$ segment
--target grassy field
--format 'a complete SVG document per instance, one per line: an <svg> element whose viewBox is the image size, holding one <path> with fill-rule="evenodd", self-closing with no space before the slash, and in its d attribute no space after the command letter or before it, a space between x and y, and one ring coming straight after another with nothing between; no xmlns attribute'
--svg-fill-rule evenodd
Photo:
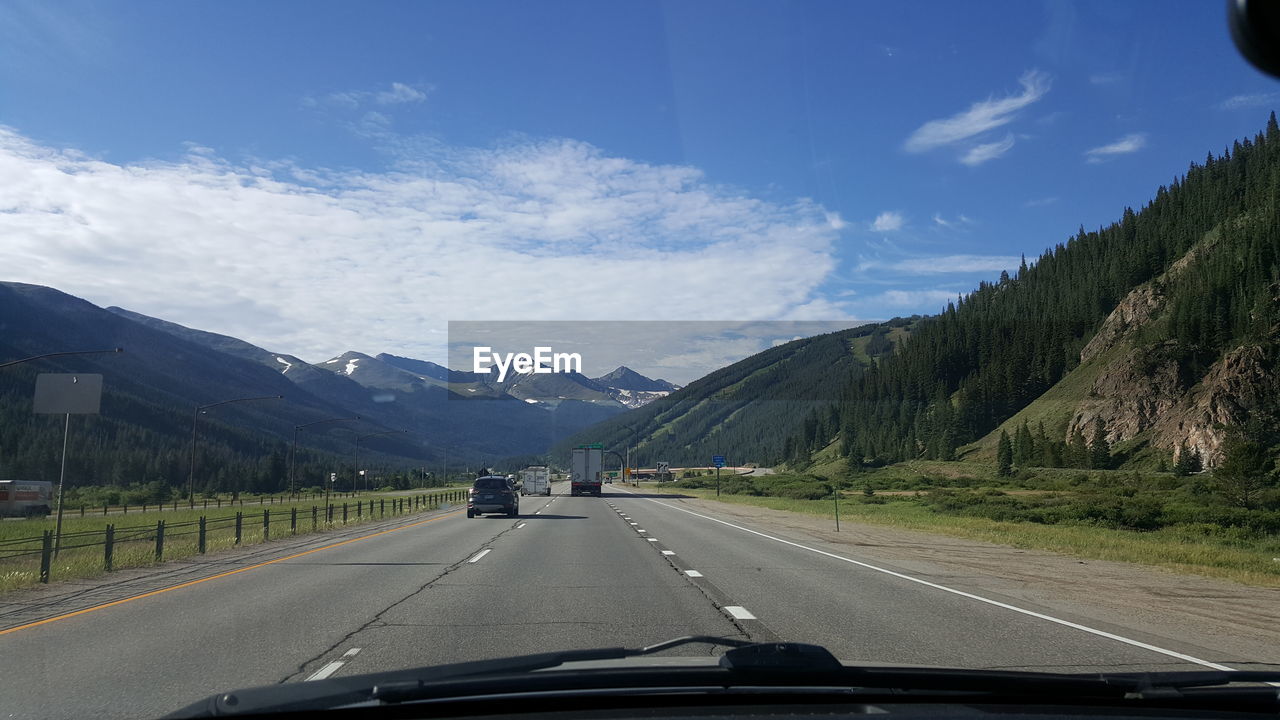
<svg viewBox="0 0 1280 720"><path fill-rule="evenodd" d="M863 503L855 495L840 503L841 522L860 522L985 541L1026 549L1046 550L1084 558L1136 563L1164 568L1172 571L1225 579L1257 586L1280 587L1280 538L1247 541L1228 537L1211 537L1187 528L1166 528L1150 532L1142 532L1076 525L1047 525L1023 522L1004 522L984 518L941 514L910 500L877 497L877 504ZM833 529L835 508L833 500L802 500L786 498L723 494L719 501L806 514L831 519ZM716 500L714 489L677 488L670 491Z"/></svg>
<svg viewBox="0 0 1280 720"><path fill-rule="evenodd" d="M311 533L397 515L400 506L405 514L424 511L432 507L431 502L445 502L447 489L436 489L416 495L422 499L415 508L412 494L374 494L331 500L335 512L331 523L326 516L322 499L260 505L248 502L243 506L135 514L102 516L64 516L61 552L50 565L50 577L53 581L97 576L104 573L104 532L108 524L114 525L113 568L118 569L158 564L155 553L158 521L165 522L163 561L198 555L198 523L201 516L206 517L206 552L235 547L235 514L242 513L240 545L251 545L287 535ZM39 584L41 534L55 528L55 518L0 521L0 592ZM294 509L297 509L296 528L292 527ZM314 528L312 509L316 508Z"/></svg>

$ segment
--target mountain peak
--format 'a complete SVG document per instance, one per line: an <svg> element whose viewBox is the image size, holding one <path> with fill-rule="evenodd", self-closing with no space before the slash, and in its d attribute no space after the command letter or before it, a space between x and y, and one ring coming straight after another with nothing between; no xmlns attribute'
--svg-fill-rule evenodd
<svg viewBox="0 0 1280 720"><path fill-rule="evenodd" d="M598 384L621 390L656 392L676 390L678 386L661 379L653 380L623 365L605 375L592 379Z"/></svg>

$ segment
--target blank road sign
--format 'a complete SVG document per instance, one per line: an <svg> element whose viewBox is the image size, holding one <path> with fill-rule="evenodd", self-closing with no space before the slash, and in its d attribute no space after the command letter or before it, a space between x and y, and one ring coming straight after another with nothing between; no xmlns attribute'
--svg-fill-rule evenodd
<svg viewBox="0 0 1280 720"><path fill-rule="evenodd" d="M68 373L64 374L45 373L37 376L34 400L34 412L38 414L99 414L103 379L101 374Z"/></svg>

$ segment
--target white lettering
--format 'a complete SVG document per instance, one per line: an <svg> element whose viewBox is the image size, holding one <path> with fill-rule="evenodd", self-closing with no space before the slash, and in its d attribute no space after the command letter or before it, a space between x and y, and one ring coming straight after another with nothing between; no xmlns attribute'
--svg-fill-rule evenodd
<svg viewBox="0 0 1280 720"><path fill-rule="evenodd" d="M548 361L552 358L549 354L551 350L551 347L538 346L534 348L534 362L533 373L546 374L554 372L553 368L547 365Z"/></svg>
<svg viewBox="0 0 1280 720"><path fill-rule="evenodd" d="M493 357L494 362L499 372L497 381L500 383L504 381L506 376L507 370L511 367L512 354L508 353L505 357L506 362L504 362L504 358L500 353L496 353Z"/></svg>
<svg viewBox="0 0 1280 720"><path fill-rule="evenodd" d="M572 372L581 373L582 359L580 353L555 353L553 360L553 372L562 373L568 373ZM562 370L561 367L562 360L564 364Z"/></svg>
<svg viewBox="0 0 1280 720"><path fill-rule="evenodd" d="M535 346L533 354L525 353L507 353L493 352L492 348L487 346L473 347L473 373L488 374L495 366L498 371L497 383L504 382L509 372L520 374L534 373L538 374L582 372L582 358L580 353L555 353L550 346Z"/></svg>

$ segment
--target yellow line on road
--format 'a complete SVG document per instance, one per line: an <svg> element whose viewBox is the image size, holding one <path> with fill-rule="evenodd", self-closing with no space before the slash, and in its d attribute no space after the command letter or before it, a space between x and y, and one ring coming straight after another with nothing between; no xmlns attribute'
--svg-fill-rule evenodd
<svg viewBox="0 0 1280 720"><path fill-rule="evenodd" d="M215 580L269 565L372 538L417 526L447 517L461 511L455 510L439 516L327 545L233 570L113 601L18 626L0 631L0 636L78 616L130 602Z"/></svg>

